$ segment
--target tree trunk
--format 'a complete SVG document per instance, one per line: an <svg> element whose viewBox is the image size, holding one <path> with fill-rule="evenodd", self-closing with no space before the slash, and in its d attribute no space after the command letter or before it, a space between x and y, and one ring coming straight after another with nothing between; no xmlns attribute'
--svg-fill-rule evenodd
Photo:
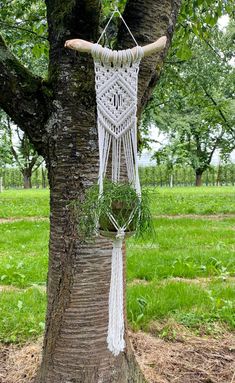
<svg viewBox="0 0 235 383"><path fill-rule="evenodd" d="M32 187L31 177L32 179L32 173L30 169L24 169L22 173L23 175L23 185L24 189L31 189Z"/></svg>
<svg viewBox="0 0 235 383"><path fill-rule="evenodd" d="M42 365L37 378L37 383L96 383L100 382L105 383L145 383L144 379L136 363L127 338L127 351L115 357L108 351L106 342L108 323L108 302L111 271L111 255L112 247L111 242L103 238L98 238L88 243L81 243L77 232L76 221L69 203L77 198L81 199L87 186L97 181L98 169L98 145L95 121L95 103L91 101L89 106L83 105L72 98L68 101L64 90L63 99L57 100L56 107L49 123L50 126L54 126L54 134L56 142L52 140L50 146L49 179L51 192L50 197L51 214L50 249L48 283L48 303ZM68 88L74 84L69 83Z"/></svg>
<svg viewBox="0 0 235 383"><path fill-rule="evenodd" d="M216 186L220 186L221 184L221 169L222 171L221 166L221 161L219 161L217 168L216 184Z"/></svg>
<svg viewBox="0 0 235 383"><path fill-rule="evenodd" d="M43 167L42 165L41 170L42 184L42 188L44 188L45 190L46 186L46 171Z"/></svg>
<svg viewBox="0 0 235 383"><path fill-rule="evenodd" d="M196 173L195 186L198 187L202 186L202 176L203 172L200 168L199 170L196 170Z"/></svg>

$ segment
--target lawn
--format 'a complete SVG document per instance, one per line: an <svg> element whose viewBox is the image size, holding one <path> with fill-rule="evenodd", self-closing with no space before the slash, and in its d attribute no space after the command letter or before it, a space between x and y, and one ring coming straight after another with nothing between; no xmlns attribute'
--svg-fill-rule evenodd
<svg viewBox="0 0 235 383"><path fill-rule="evenodd" d="M7 190L0 194L0 218L9 218L32 217L49 217L49 191L42 189L25 190L19 189L21 190Z"/></svg>
<svg viewBox="0 0 235 383"><path fill-rule="evenodd" d="M235 214L235 187L202 187L198 188L192 187L178 187L174 188L166 188L150 189L153 197L153 203L152 210L154 215L168 214L171 215L194 214L200 215Z"/></svg>
<svg viewBox="0 0 235 383"><path fill-rule="evenodd" d="M235 187L179 188L150 190L153 197L152 208L155 236L128 240L127 249L127 295L129 324L134 329L142 329L164 337L169 335L169 322L182 325L194 332L212 334L235 328L235 219ZM48 237L49 223L47 218L49 214L49 194L47 190L5 191L0 195L0 283L2 289L0 300L0 342L24 342L41 334L44 327L45 299L45 291L48 257Z"/></svg>

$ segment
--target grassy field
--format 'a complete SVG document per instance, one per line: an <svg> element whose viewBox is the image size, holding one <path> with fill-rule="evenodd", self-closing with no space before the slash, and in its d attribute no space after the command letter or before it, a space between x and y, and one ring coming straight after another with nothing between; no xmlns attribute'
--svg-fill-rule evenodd
<svg viewBox="0 0 235 383"><path fill-rule="evenodd" d="M129 322L133 329L142 329L164 337L174 338L173 328L179 324L196 333L214 334L235 328L235 188L228 187L210 188L183 188L151 190L152 198L152 210L156 236L129 240L127 248L127 275L128 283L127 294ZM0 342L22 342L36 337L43 332L46 300L45 291L48 258L49 202L49 194L47 190L5 191L0 195L0 283L2 292L0 298Z"/></svg>

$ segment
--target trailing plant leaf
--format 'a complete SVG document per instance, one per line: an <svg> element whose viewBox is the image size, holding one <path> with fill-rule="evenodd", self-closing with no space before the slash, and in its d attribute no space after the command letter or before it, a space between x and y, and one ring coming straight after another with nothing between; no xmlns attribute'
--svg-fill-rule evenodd
<svg viewBox="0 0 235 383"><path fill-rule="evenodd" d="M106 180L104 183L103 193L100 197L99 193L99 189L98 185L94 185L86 191L84 200L83 202L75 201L72 203L78 222L78 230L82 238L87 238L92 237L98 229L105 231L115 232L117 230L110 219L110 214L114 217L119 227L123 227L128 232L135 232L135 235L140 236L147 232L153 231L152 221L151 219L149 193L145 190L143 190L141 198L129 183L116 183Z"/></svg>

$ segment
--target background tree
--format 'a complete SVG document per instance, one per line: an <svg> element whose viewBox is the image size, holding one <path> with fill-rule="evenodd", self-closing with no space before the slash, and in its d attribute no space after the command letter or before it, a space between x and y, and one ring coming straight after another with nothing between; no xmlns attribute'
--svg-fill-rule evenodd
<svg viewBox="0 0 235 383"><path fill-rule="evenodd" d="M145 123L154 122L159 128L168 133L169 144L165 146L164 151L170 151L181 158L183 162L191 166L195 171L195 184L200 187L203 172L209 168L214 153L218 148L224 157L228 156L235 147L234 138L235 129L234 125L235 119L234 111L233 90L231 86L235 79L234 70L230 63L231 43L224 33L215 28L211 36L209 45L201 42L197 36L192 38L190 48L191 59L177 61L171 54L160 85L154 95L151 103L146 111L145 118Z"/></svg>
<svg viewBox="0 0 235 383"><path fill-rule="evenodd" d="M4 128L0 123L0 192L2 192L2 186L3 188L2 181L3 171L7 164L11 164L13 161L11 150L8 137ZM1 120L2 115L0 112L0 122Z"/></svg>
<svg viewBox="0 0 235 383"><path fill-rule="evenodd" d="M32 181L31 183L32 174L39 168L43 161L42 157L40 157L35 149L24 132L22 133L17 126L13 126L8 116L2 113L0 119L0 125L4 133L5 141L4 139L5 150L8 150L9 153L22 174L24 188L27 189L32 187Z"/></svg>
<svg viewBox="0 0 235 383"><path fill-rule="evenodd" d="M104 238L97 238L94 242L81 243L76 227L77 223L69 207L71 201L83 198L86 188L97 180L98 168L98 152L93 62L91 56L75 53L64 49L64 41L71 38L80 38L92 41L97 40L104 19L101 12L101 2L97 0L46 0L48 31L47 37L46 32L45 3L26 0L16 0L13 5L9 4L1 8L1 19L13 24L12 29L4 28L3 33L5 40L0 38L0 105L19 127L25 132L36 149L45 159L48 168L50 188L50 242L48 284L47 288L48 303L42 363L36 382L45 383L95 383L99 382L108 383L144 382L144 378L137 366L126 334L127 350L115 359L107 349L106 339L108 319L108 300L110 276L111 243ZM171 1L129 0L123 3L125 19L140 45L144 45L155 40L164 34L168 37L168 48L171 40L180 4L178 0ZM139 117L146 104L159 77L167 49L163 53L143 60L139 78L138 111ZM31 63L38 63L34 47L42 44L46 52L47 43L46 36L49 42L49 55L48 76L42 78ZM115 29L115 45L118 49L132 46L132 41L125 28L117 22L118 30ZM25 44L29 54L21 57L21 62L14 56L9 46L17 56ZM200 2L193 1L194 8L189 7L188 14L197 14L197 9L202 6ZM15 43L15 36L22 33L23 40ZM35 73L30 72L22 63L26 64ZM25 33L29 26L31 30L27 37ZM207 11L212 2L207 0ZM228 4L221 0L216 4Z"/></svg>
<svg viewBox="0 0 235 383"><path fill-rule="evenodd" d="M0 167L1 171L7 164L12 164L13 160L10 146L8 137L6 132L4 128L0 125Z"/></svg>
<svg viewBox="0 0 235 383"><path fill-rule="evenodd" d="M156 151L152 157L152 158L156 160L157 165L164 164L166 165L166 169L170 179L169 178L169 183L170 187L173 187L174 179L173 180L174 175L174 171L175 165L184 163L184 152L180 151L180 148L171 141L170 140L171 144L162 145L159 150Z"/></svg>

